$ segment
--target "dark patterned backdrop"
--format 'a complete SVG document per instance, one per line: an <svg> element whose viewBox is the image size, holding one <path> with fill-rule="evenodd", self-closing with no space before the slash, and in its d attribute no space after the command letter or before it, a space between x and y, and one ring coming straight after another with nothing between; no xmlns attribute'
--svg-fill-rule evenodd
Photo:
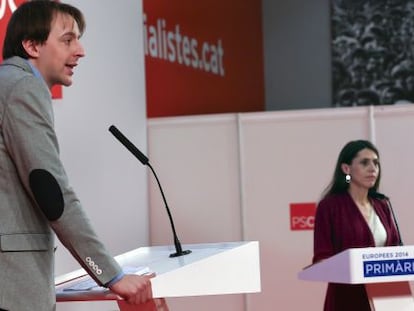
<svg viewBox="0 0 414 311"><path fill-rule="evenodd" d="M385 105L414 102L414 65L413 61L414 39L414 1L388 0L367 0L363 1L351 0L331 0L332 45L332 56L333 106L340 106Z"/></svg>

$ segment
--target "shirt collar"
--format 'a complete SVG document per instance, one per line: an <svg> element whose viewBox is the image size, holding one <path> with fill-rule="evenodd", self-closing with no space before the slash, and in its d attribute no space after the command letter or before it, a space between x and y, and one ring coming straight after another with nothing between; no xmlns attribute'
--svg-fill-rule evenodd
<svg viewBox="0 0 414 311"><path fill-rule="evenodd" d="M39 70L27 59L25 59L25 60L30 67L34 76L42 81L47 89L51 92L49 88L46 83L46 82L43 77Z"/></svg>
<svg viewBox="0 0 414 311"><path fill-rule="evenodd" d="M44 80L43 77L40 72L30 61L26 59L26 61L29 65L35 77L39 78L40 79Z"/></svg>

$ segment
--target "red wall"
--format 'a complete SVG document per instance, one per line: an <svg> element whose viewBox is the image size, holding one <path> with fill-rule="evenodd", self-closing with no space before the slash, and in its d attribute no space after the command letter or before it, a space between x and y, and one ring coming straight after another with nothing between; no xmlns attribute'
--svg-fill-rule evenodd
<svg viewBox="0 0 414 311"><path fill-rule="evenodd" d="M146 69L147 117L157 117L198 114L257 111L264 110L264 86L261 2L254 0L225 0L195 0L144 0L144 41Z"/></svg>
<svg viewBox="0 0 414 311"><path fill-rule="evenodd" d="M264 111L264 82L261 1L251 0L238 1L234 0L202 0L198 1L182 0L173 1L165 0L143 0L144 10L144 39L146 75L147 117L157 117L198 114L257 111ZM6 26L11 14L9 3L21 4L26 0L2 0L0 4L0 44L3 43ZM52 93L54 98L62 98L62 86L53 88ZM1 5L5 5L3 15Z"/></svg>

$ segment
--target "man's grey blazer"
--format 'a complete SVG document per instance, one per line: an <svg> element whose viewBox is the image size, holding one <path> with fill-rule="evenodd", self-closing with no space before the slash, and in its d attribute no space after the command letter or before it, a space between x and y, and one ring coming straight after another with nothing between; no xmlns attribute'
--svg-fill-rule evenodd
<svg viewBox="0 0 414 311"><path fill-rule="evenodd" d="M59 156L59 149L54 127L54 121L51 95L43 79L34 75L32 68L26 60L18 57L13 57L4 61L0 66L0 309L11 311L47 311L55 309L54 275L54 231L56 235L79 263L100 285L104 285L121 272L121 268L109 254L95 234L83 210L79 201L70 185Z"/></svg>

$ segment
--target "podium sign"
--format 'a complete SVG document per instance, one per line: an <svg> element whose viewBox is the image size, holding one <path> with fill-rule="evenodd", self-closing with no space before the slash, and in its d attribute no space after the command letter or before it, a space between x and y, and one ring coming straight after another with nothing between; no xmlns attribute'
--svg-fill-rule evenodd
<svg viewBox="0 0 414 311"><path fill-rule="evenodd" d="M329 258L315 264L307 267L298 274L298 278L302 280L349 284L365 284L368 296L371 302L372 310L414 310L414 301L408 281L414 280L414 246L395 246L391 247L381 247L355 248L346 250Z"/></svg>
<svg viewBox="0 0 414 311"><path fill-rule="evenodd" d="M236 242L186 245L182 249L190 249L192 253L179 257L169 257L175 250L173 246L142 247L115 257L122 267L148 267L150 271L156 273L155 277L151 279L153 298L179 297L191 296L254 293L261 291L260 272L259 247L258 242ZM80 291L67 290L84 280L86 272L82 269L55 278L57 302L70 301L115 300L118 298L110 290L102 288Z"/></svg>

